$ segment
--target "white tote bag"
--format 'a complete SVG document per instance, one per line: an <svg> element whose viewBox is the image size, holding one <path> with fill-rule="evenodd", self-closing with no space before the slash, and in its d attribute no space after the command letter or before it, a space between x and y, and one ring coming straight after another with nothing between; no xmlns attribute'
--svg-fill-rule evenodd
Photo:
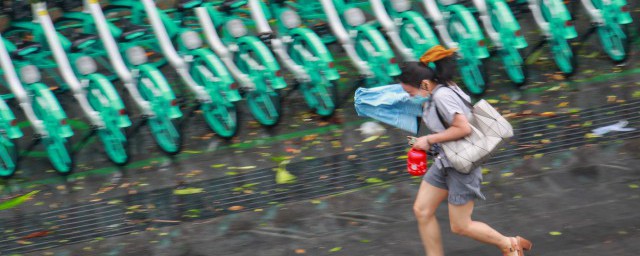
<svg viewBox="0 0 640 256"><path fill-rule="evenodd" d="M457 171L467 174L484 163L491 157L493 152L504 142L504 140L513 136L513 129L509 122L493 107L486 100L480 100L474 106L454 90L449 88L457 94L467 106L471 108L472 116L469 122L472 130L471 134L459 140L440 143L448 160ZM449 126L444 120L436 106L436 112L444 127L448 128Z"/></svg>

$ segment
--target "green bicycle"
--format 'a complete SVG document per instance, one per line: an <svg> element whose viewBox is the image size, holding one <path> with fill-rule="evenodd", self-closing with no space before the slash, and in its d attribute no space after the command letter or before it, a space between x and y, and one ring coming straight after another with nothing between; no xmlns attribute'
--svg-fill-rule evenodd
<svg viewBox="0 0 640 256"><path fill-rule="evenodd" d="M550 44L552 53L557 66L564 74L569 75L573 73L577 65L577 61L569 40L577 37L577 33L573 24L571 15L562 0L528 0L528 6L533 15L537 25L542 31L547 40L543 40L530 51L530 54L538 50L543 46L548 43Z"/></svg>
<svg viewBox="0 0 640 256"><path fill-rule="evenodd" d="M93 129L93 133L97 133L103 144L107 155L112 162L122 165L128 161L127 146L126 138L123 129L131 124L124 108L123 102L111 83L105 76L97 72L97 66L94 60L85 54L81 53L82 49L88 48L96 42L95 38L89 35L73 34L71 40L57 32L48 13L46 2L34 2L32 6L38 22L19 21L13 22L6 34L7 36L26 37L30 36L38 43L44 46L40 51L24 56L44 70L60 85L62 90L70 90L79 104L80 108L88 118ZM54 70L59 70L59 75Z"/></svg>
<svg viewBox="0 0 640 256"><path fill-rule="evenodd" d="M424 8L427 12L430 19L435 25L436 29L439 33L440 37L448 48L459 48L458 53L458 67L463 81L469 92L475 95L482 95L486 90L489 83L484 60L489 57L489 53L484 35L473 15L470 10L463 5L457 4L444 5L436 0L423 0Z"/></svg>
<svg viewBox="0 0 640 256"><path fill-rule="evenodd" d="M439 44L439 41L430 25L424 17L418 12L411 10L412 4L410 0L370 0L371 8L381 27L383 28L391 42L402 55L406 61L414 61L419 59L423 53L432 47Z"/></svg>
<svg viewBox="0 0 640 256"><path fill-rule="evenodd" d="M87 49L86 53L96 59L102 66L110 71L114 75L108 76L111 81L119 78L142 113L143 120L127 132L128 137L144 124L147 124L156 143L162 151L170 155L179 153L182 145L182 140L174 120L183 116L178 104L176 97L166 78L154 64L149 63L148 54L143 47L145 40L154 40L147 38L147 28L133 25L125 18L107 20L100 5L97 0L85 1L84 8L86 12L68 12L58 21L61 27L73 27L80 28L84 34L95 34L99 36L100 42ZM111 7L107 6L109 12L119 12L117 6Z"/></svg>
<svg viewBox="0 0 640 256"><path fill-rule="evenodd" d="M206 3L196 9L196 15L211 49L217 53L245 92L247 103L254 118L263 125L268 127L276 125L281 119L281 100L279 91L287 86L278 63L266 44L257 37L249 34L244 21L252 22L242 14L247 12L243 9L247 2L242 0L232 0L219 3Z"/></svg>
<svg viewBox="0 0 640 256"><path fill-rule="evenodd" d="M593 33L597 31L604 51L609 57L613 61L617 63L625 61L629 55L630 41L628 27L633 21L629 11L629 7L626 0L580 0L590 18L592 26L588 32L583 37L584 41Z"/></svg>
<svg viewBox="0 0 640 256"><path fill-rule="evenodd" d="M299 16L292 8L289 1L272 1L267 5L259 0L250 0L249 5L258 30L263 41L267 41L281 61L295 76L297 85L300 89L308 106L321 116L326 117L331 116L336 109L337 95L337 83L340 76L334 65L333 57L320 38L313 30L303 27ZM273 32L267 21L276 16L277 37L273 38Z"/></svg>
<svg viewBox="0 0 640 256"><path fill-rule="evenodd" d="M12 176L16 171L18 164L18 149L15 140L22 137L23 133L17 125L17 120L13 112L6 103L3 98L0 102L0 177L7 178ZM6 82L9 88L13 88L20 93L22 101L27 102L27 104L20 104L26 108L32 109L30 102L17 73L9 52L13 52L16 57L27 53L33 49L25 49L20 51L12 44L5 39L0 34L0 66Z"/></svg>

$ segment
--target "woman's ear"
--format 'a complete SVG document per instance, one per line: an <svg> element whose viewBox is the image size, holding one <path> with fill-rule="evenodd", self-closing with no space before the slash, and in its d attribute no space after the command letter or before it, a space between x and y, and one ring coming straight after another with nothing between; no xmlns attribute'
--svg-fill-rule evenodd
<svg viewBox="0 0 640 256"><path fill-rule="evenodd" d="M425 80L427 79L423 80L422 81L420 85L420 89L424 90L428 90L428 88L429 80Z"/></svg>

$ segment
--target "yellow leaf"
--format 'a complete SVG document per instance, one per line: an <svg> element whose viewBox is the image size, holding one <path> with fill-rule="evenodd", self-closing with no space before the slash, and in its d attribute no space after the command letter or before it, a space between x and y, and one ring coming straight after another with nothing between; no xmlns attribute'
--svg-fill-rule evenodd
<svg viewBox="0 0 640 256"><path fill-rule="evenodd" d="M548 233L553 236L557 236L562 235L562 233L557 231L552 231Z"/></svg>
<svg viewBox="0 0 640 256"><path fill-rule="evenodd" d="M379 138L381 136L375 135L373 136L371 136L362 141L363 143L368 142L374 141L375 140Z"/></svg>
<svg viewBox="0 0 640 256"><path fill-rule="evenodd" d="M585 133L585 138L587 138L588 139L601 137L602 136L592 133L587 133L586 135Z"/></svg>
<svg viewBox="0 0 640 256"><path fill-rule="evenodd" d="M177 189L173 191L174 195L186 195L202 193L203 191L203 189L201 188L186 188L184 189Z"/></svg>
<svg viewBox="0 0 640 256"><path fill-rule="evenodd" d="M491 104L495 104L499 103L499 100L493 99L487 99L487 102Z"/></svg>
<svg viewBox="0 0 640 256"><path fill-rule="evenodd" d="M557 105L559 106L556 107L564 107L568 106L569 102L563 102Z"/></svg>
<svg viewBox="0 0 640 256"><path fill-rule="evenodd" d="M515 175L511 172L506 172L508 173L504 173L500 176L505 177L509 177Z"/></svg>
<svg viewBox="0 0 640 256"><path fill-rule="evenodd" d="M237 206L232 206L228 208L228 210L233 211L238 211L244 209L244 207L243 206L239 206L235 205Z"/></svg>

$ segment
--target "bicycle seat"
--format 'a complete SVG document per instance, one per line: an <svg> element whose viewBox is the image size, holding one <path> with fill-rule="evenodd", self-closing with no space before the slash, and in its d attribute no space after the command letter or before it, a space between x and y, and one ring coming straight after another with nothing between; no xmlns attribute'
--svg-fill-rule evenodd
<svg viewBox="0 0 640 256"><path fill-rule="evenodd" d="M72 34L70 38L69 38L71 42L71 51L73 52L77 52L93 44L98 40L98 36L94 34L76 33Z"/></svg>
<svg viewBox="0 0 640 256"><path fill-rule="evenodd" d="M235 9L237 9L247 4L247 0L226 0L220 5L218 10L222 12L230 12Z"/></svg>
<svg viewBox="0 0 640 256"><path fill-rule="evenodd" d="M125 41L129 41L139 37L147 33L147 28L141 26L130 24L123 28L122 33L120 36L119 40Z"/></svg>
<svg viewBox="0 0 640 256"><path fill-rule="evenodd" d="M18 59L23 57L24 56L36 51L40 49L41 45L38 43L30 41L21 41L14 46L16 46L16 50L15 51L10 53L12 58L14 58Z"/></svg>
<svg viewBox="0 0 640 256"><path fill-rule="evenodd" d="M320 23L313 24L312 29L315 33L319 35L319 36L330 35L333 33L331 32L328 24L324 22L318 22Z"/></svg>
<svg viewBox="0 0 640 256"><path fill-rule="evenodd" d="M267 33L260 33L258 36L259 39L268 46L270 47L271 45L271 40L275 38L274 34L270 32L265 32Z"/></svg>
<svg viewBox="0 0 640 256"><path fill-rule="evenodd" d="M202 5L203 1L199 0L179 0L177 4L177 9L181 11L198 7Z"/></svg>

